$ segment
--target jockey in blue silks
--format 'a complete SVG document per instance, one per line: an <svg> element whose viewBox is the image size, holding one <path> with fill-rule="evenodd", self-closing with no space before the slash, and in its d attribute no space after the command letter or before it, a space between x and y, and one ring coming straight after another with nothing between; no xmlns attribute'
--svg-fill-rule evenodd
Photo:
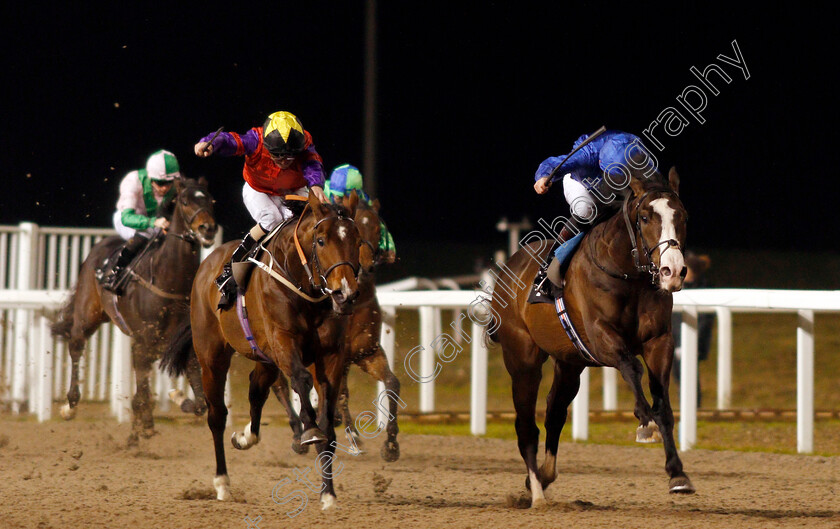
<svg viewBox="0 0 840 529"><path fill-rule="evenodd" d="M637 154L644 154L646 163L650 164L650 156L637 136L622 131L608 130L573 154L547 158L536 171L534 189L539 194L545 194L552 182L562 179L565 198L570 207L571 218L568 226L564 225L557 238L564 243L559 245L554 252L554 259L540 270L535 281L535 288L530 297L531 302L552 301L545 279L555 286L553 296L559 295L567 267L573 253L598 215L598 202L614 209L625 195L629 180L629 168L638 166L631 164L631 157L638 161ZM573 151L590 136L582 134L573 145ZM549 181L552 171L562 163L562 167Z"/></svg>

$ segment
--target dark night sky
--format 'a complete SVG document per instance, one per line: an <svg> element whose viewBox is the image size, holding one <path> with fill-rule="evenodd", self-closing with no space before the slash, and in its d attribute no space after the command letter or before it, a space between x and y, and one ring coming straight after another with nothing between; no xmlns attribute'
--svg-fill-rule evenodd
<svg viewBox="0 0 840 529"><path fill-rule="evenodd" d="M504 241L494 226L499 217L552 217L567 211L559 188L540 198L532 191L533 173L544 157L566 153L577 136L604 124L638 134L690 84L698 84L688 67L706 68L721 53L734 58L731 41L736 38L751 76L748 81L734 66L722 65L734 81L709 98L703 126L694 121L677 137L664 137L665 151L658 155L661 168L676 164L682 176L682 197L690 213L689 242L703 247L829 249L840 235L835 215L836 176L832 173L837 111L828 74L837 68L835 30L827 14L764 4L761 10L732 11L733 7L614 7L593 3L549 8L540 4L379 1L378 69L379 191L385 217L397 240ZM144 165L147 155L162 146L176 153L187 176L207 175L217 202L217 216L231 238L252 224L241 202L241 159L198 159L191 154L194 141L220 126L242 132L261 123L269 112L284 109L296 113L313 136L328 169L343 162L362 164L363 3L357 2L281 2L222 10L208 3L149 8L113 4L103 8L5 5L0 14L4 94L0 158L6 190L0 198L0 224L30 220L44 225L109 226L121 176Z"/></svg>

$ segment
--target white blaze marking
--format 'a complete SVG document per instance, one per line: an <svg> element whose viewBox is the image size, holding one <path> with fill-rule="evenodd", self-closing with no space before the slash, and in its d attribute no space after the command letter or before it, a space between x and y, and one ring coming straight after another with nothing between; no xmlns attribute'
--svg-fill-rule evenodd
<svg viewBox="0 0 840 529"><path fill-rule="evenodd" d="M338 236L340 240L344 240L347 236L348 232L347 228L344 226L340 226L338 229Z"/></svg>
<svg viewBox="0 0 840 529"><path fill-rule="evenodd" d="M659 242L660 244L672 239L677 239L674 221L674 216L675 212L668 204L668 198L653 199L650 203L653 209L661 218L661 233ZM662 244L660 247L660 268L666 267L670 268L672 275L664 280L663 283L677 282L680 273L684 265L684 261L683 256L679 248Z"/></svg>
<svg viewBox="0 0 840 529"><path fill-rule="evenodd" d="M206 195L202 192L201 191L197 191L194 196L197 198L204 198Z"/></svg>

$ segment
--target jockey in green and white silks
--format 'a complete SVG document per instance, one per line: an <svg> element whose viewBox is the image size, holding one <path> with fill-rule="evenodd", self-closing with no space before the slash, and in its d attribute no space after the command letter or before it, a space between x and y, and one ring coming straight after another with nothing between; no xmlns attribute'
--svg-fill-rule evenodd
<svg viewBox="0 0 840 529"><path fill-rule="evenodd" d="M335 167L332 171L324 189L326 196L333 202L335 202L335 197L341 197L348 196L351 192L355 190L360 199L371 205L373 201L371 197L364 192L363 187L363 178L361 173L358 168L350 164L345 164ZM386 254L390 252L394 258L396 250L393 238L383 221L380 221L381 233L379 245L379 249Z"/></svg>
<svg viewBox="0 0 840 529"><path fill-rule="evenodd" d="M170 151L160 150L150 155L145 168L129 172L121 181L119 190L120 194L113 219L115 229L123 239L129 239L138 231L144 231L154 227L166 228L167 221L163 219L157 219L157 212L160 204L174 194L173 179L180 177L179 166L177 159Z"/></svg>
<svg viewBox="0 0 840 529"><path fill-rule="evenodd" d="M114 226L118 234L127 241L107 275L100 276L104 289L120 294L118 286L121 274L126 267L153 236L156 230L166 229L170 223L164 218L156 216L160 205L175 194L174 179L180 177L179 164L173 153L161 149L149 157L145 168L129 172L120 183L120 194L113 217Z"/></svg>

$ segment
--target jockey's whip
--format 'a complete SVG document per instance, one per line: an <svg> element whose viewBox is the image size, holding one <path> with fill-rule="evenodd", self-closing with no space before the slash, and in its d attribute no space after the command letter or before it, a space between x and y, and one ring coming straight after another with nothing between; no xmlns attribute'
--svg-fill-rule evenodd
<svg viewBox="0 0 840 529"><path fill-rule="evenodd" d="M213 142L223 130L223 126L218 128L218 129L214 134L204 149L204 152L207 152L208 148L212 145Z"/></svg>
<svg viewBox="0 0 840 529"><path fill-rule="evenodd" d="M601 127L594 132L575 148L566 157L561 163L552 170L548 177L546 187L550 187L552 184L552 179L559 170L571 157L573 155L606 131L606 127L602 125Z"/></svg>

